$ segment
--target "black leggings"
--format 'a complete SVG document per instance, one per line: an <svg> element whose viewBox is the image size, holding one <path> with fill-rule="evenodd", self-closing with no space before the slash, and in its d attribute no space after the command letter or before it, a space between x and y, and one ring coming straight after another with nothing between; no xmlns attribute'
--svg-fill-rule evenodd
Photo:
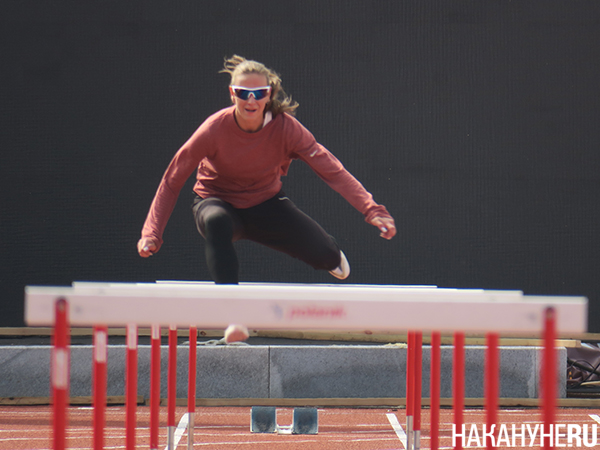
<svg viewBox="0 0 600 450"><path fill-rule="evenodd" d="M237 209L230 204L217 198L195 198L192 208L197 228L206 241L205 251L208 267L213 280L218 284L238 284L239 265L233 242L242 239L247 239L285 253L302 261L316 269L333 270L340 265L340 251L336 241L317 222L301 211L296 206L284 193L280 191L278 195L256 206L245 209Z"/></svg>

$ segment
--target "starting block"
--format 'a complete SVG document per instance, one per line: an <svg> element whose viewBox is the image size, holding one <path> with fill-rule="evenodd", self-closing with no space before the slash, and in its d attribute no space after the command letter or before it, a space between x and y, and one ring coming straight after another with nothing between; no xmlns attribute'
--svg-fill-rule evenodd
<svg viewBox="0 0 600 450"><path fill-rule="evenodd" d="M253 406L251 410L251 432L256 433L273 433L277 432L276 408L274 407Z"/></svg>
<svg viewBox="0 0 600 450"><path fill-rule="evenodd" d="M253 406L251 410L251 432L256 433L298 434L318 434L318 412L317 408L310 407L294 408L293 413L293 423L289 426L280 426L277 424L276 407Z"/></svg>

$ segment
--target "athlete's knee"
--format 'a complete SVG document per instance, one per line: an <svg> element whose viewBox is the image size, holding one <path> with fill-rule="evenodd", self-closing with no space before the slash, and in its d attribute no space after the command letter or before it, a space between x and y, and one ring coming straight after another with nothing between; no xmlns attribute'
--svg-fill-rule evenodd
<svg viewBox="0 0 600 450"><path fill-rule="evenodd" d="M233 220L226 212L218 212L217 213L211 214L206 217L203 224L204 232L204 237L208 240L227 240L231 241L233 237Z"/></svg>

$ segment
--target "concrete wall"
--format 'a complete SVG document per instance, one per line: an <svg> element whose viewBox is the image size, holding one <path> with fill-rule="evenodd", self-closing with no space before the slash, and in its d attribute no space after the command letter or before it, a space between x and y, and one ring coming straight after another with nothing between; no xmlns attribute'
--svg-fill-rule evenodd
<svg viewBox="0 0 600 450"><path fill-rule="evenodd" d="M203 398L345 398L402 397L406 395L406 349L390 346L358 346L202 346L198 347L197 396ZM0 347L0 397L32 397L49 395L49 371L50 350L48 346ZM540 364L540 349L531 347L502 347L500 372L501 386L500 397L523 398L539 398ZM71 396L91 396L92 348L88 346L72 347L71 372ZM480 347L467 347L465 353L465 397L483 398L483 373L484 349ZM109 350L108 371L108 395L125 395L125 346L111 346ZM138 394L149 398L150 346L139 346ZM441 397L452 397L452 347L442 347ZM181 345L178 349L178 397L187 398L188 348ZM557 372L559 397L566 397L566 349L560 348L558 353ZM423 347L423 397L429 397L429 347ZM161 396L166 397L168 346L162 348Z"/></svg>

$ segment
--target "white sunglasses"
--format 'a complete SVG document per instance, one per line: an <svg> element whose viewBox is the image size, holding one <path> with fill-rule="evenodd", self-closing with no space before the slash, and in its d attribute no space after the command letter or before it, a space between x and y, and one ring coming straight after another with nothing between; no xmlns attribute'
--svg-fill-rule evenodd
<svg viewBox="0 0 600 450"><path fill-rule="evenodd" d="M251 94L256 100L260 100L268 96L271 90L271 86L266 86L254 88L249 88L241 86L231 86L231 90L232 89L235 96L243 100L248 100Z"/></svg>

